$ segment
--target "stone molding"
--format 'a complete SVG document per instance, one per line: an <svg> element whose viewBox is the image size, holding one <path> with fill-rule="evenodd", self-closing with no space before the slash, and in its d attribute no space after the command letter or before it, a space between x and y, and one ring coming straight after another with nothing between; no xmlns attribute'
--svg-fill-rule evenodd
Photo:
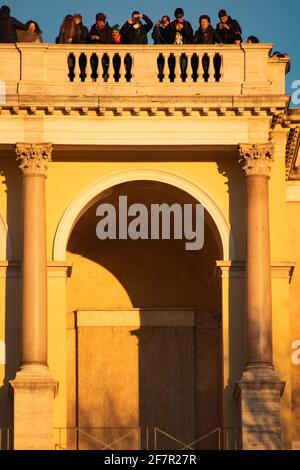
<svg viewBox="0 0 300 470"><path fill-rule="evenodd" d="M284 390L285 386L285 382L280 380L278 376L274 370L270 367L263 367L259 366L257 367L250 367L245 369L242 376L241 380L236 383L234 394L236 398L238 398L241 390L255 390L259 391L265 389L277 390L282 397Z"/></svg>
<svg viewBox="0 0 300 470"><path fill-rule="evenodd" d="M25 176L42 176L46 177L48 168L48 165L51 160L52 154L52 148L53 148L51 143L17 143L15 148L17 156L17 161L20 168Z"/></svg>
<svg viewBox="0 0 300 470"><path fill-rule="evenodd" d="M20 367L19 371L16 374L15 379L11 380L10 383L11 386L14 391L18 389L25 390L23 389L32 390L51 390L54 398L56 396L58 389L58 382L53 379L47 366L38 364L27 364Z"/></svg>
<svg viewBox="0 0 300 470"><path fill-rule="evenodd" d="M48 278L67 278L71 277L72 271L72 263L66 262L48 261L47 268ZM15 278L19 279L21 276L21 261L0 261L0 278Z"/></svg>
<svg viewBox="0 0 300 470"><path fill-rule="evenodd" d="M270 142L264 144L240 144L239 146L240 162L243 163L243 169L247 176L269 176L271 168L271 164L274 160L273 156L274 152L274 145Z"/></svg>
<svg viewBox="0 0 300 470"><path fill-rule="evenodd" d="M223 278L245 278L245 261L234 261L226 260L228 261L218 260L216 263L218 269L217 274ZM292 261L287 261L283 262L271 262L271 275L273 279L284 278L289 279L289 283L292 278L296 264L296 262Z"/></svg>
<svg viewBox="0 0 300 470"><path fill-rule="evenodd" d="M172 107L169 102L164 102L161 97L155 98L148 103L138 101L136 105L132 105L133 99L125 103L123 99L121 104L102 100L99 104L95 105L88 102L84 105L80 102L76 103L76 100L72 102L70 97L67 104L56 105L58 104L47 105L42 102L37 106L27 105L4 105L0 106L0 114L4 115L37 116L78 116L89 117L97 116L101 117L110 116L116 117L125 116L135 117L141 114L145 117L169 116L174 117L182 116L187 118L196 116L205 117L209 116L216 117L255 117L270 118L277 117L285 111L285 105L279 105L278 107L268 106L259 106L251 104L247 102L244 104L236 103L236 105L228 104L222 106L218 103L212 100L205 106L198 104L186 97L185 103L177 102L172 98Z"/></svg>

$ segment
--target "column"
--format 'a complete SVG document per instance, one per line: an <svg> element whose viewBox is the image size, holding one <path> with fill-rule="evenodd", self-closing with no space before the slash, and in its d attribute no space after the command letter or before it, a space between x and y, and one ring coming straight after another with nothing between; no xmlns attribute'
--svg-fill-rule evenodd
<svg viewBox="0 0 300 470"><path fill-rule="evenodd" d="M51 449L53 445L53 404L57 383L52 378L49 371L47 361L47 259L45 187L48 165L51 160L52 144L16 144L17 161L23 174L23 206L22 233L23 237L22 254L22 293L21 332L21 365L16 377L11 383L14 393L14 449Z"/></svg>
<svg viewBox="0 0 300 470"><path fill-rule="evenodd" d="M274 149L271 143L255 145L240 145L239 150L246 178L246 238L246 349L246 362L242 378L237 384L236 393L240 400L242 445L243 449L253 450L260 449L281 449L280 399L284 385L278 377L274 369L272 355L272 328L271 275L268 185Z"/></svg>

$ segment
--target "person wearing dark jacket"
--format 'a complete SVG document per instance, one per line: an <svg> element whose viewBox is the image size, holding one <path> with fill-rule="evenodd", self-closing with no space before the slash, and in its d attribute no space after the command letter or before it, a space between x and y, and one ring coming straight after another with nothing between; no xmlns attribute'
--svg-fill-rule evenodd
<svg viewBox="0 0 300 470"><path fill-rule="evenodd" d="M195 32L193 43L198 44L218 44L222 43L221 37L216 30L212 27L210 17L207 15L202 15L199 19L200 28ZM202 57L203 77L206 82L209 78L209 71L210 59L206 53ZM221 60L220 56L216 54L213 59L214 67L216 75L216 79L219 76L221 64ZM192 56L192 62L193 74L198 76L199 58L196 56Z"/></svg>
<svg viewBox="0 0 300 470"><path fill-rule="evenodd" d="M242 40L241 36L242 30L237 20L233 19L227 14L226 10L220 10L218 14L219 18L220 18L220 22L217 26L217 31L221 38L223 44L235 44L237 40L240 43Z"/></svg>
<svg viewBox="0 0 300 470"><path fill-rule="evenodd" d="M33 20L29 20L26 24L27 28L27 31L25 31L17 30L17 41L20 42L30 43L34 44L43 43L42 32L37 22Z"/></svg>
<svg viewBox="0 0 300 470"><path fill-rule="evenodd" d="M108 23L106 19L106 15L103 13L98 13L96 16L96 23L91 27L90 34L90 42L93 44L111 44L112 42L112 30Z"/></svg>
<svg viewBox="0 0 300 470"><path fill-rule="evenodd" d="M178 45L189 44L193 43L193 31L192 27L190 23L184 19L184 12L182 8L177 8L174 13L175 19L169 24L168 28L168 32L170 39L170 44ZM186 80L187 60L187 55L182 54L180 58L181 77L184 82ZM174 55L171 55L168 60L169 67L170 71L170 78L172 82L175 77L175 59Z"/></svg>
<svg viewBox="0 0 300 470"><path fill-rule="evenodd" d="M157 21L153 29L152 34L152 39L154 40L154 44L158 45L159 44L171 44L170 33L168 27L170 23L170 18L166 15L161 18L163 19ZM164 76L165 58L161 53L157 58L158 74L159 81L163 81Z"/></svg>
<svg viewBox="0 0 300 470"><path fill-rule="evenodd" d="M17 43L17 30L27 31L27 26L16 19L10 16L10 8L7 6L2 6L0 10L0 43Z"/></svg>
<svg viewBox="0 0 300 470"><path fill-rule="evenodd" d="M154 40L154 44L169 44L171 43L170 34L168 27L169 23L170 25L170 20L169 16L165 15L166 16L163 16L161 20L158 20L152 31L152 39Z"/></svg>
<svg viewBox="0 0 300 470"><path fill-rule="evenodd" d="M190 23L184 19L184 12L182 8L177 8L174 13L175 19L170 23L168 27L168 31L170 38L170 43L178 45L187 44L191 44L193 41L193 31L192 27Z"/></svg>
<svg viewBox="0 0 300 470"><path fill-rule="evenodd" d="M96 16L96 22L91 28L89 36L89 42L93 44L113 44L112 33L112 29L107 21L106 15L103 13L98 13ZM102 74L99 70L99 60L97 54L92 54L91 59L92 74L92 78L95 82L99 76L99 71L101 76L105 82L108 80L109 58L107 54L103 54L101 59L102 69Z"/></svg>
<svg viewBox="0 0 300 470"><path fill-rule="evenodd" d="M153 23L148 16L144 15L137 11L134 11L131 18L122 26L120 33L122 37L123 44L148 44L148 39L147 34L153 28ZM143 19L144 20L144 24L140 21Z"/></svg>
<svg viewBox="0 0 300 470"><path fill-rule="evenodd" d="M75 36L73 42L73 43L80 44L84 44L88 42L89 34L88 28L87 27L83 25L82 19L82 15L78 13L77 13L73 15L73 19L75 24Z"/></svg>
<svg viewBox="0 0 300 470"><path fill-rule="evenodd" d="M260 40L255 36L252 35L247 38L247 43L250 44L256 44L260 43Z"/></svg>
<svg viewBox="0 0 300 470"><path fill-rule="evenodd" d="M194 44L211 44L222 43L221 37L220 36L218 32L212 27L210 17L208 15L204 15L200 16L199 21L200 27L195 33L193 41Z"/></svg>
<svg viewBox="0 0 300 470"><path fill-rule="evenodd" d="M75 28L75 23L72 15L66 15L60 27L59 35L56 39L56 43L59 44L69 44L73 43L75 36L76 33Z"/></svg>

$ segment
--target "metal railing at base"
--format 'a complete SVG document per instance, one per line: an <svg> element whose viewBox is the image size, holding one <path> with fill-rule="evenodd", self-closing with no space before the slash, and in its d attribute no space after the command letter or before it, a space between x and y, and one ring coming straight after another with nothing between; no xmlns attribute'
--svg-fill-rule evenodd
<svg viewBox="0 0 300 470"><path fill-rule="evenodd" d="M219 427L214 429L180 428L170 428L164 429L155 426L147 427L129 427L115 428L111 427L87 428L55 428L55 450L236 450L240 448L239 441L239 434L236 428L229 428Z"/></svg>

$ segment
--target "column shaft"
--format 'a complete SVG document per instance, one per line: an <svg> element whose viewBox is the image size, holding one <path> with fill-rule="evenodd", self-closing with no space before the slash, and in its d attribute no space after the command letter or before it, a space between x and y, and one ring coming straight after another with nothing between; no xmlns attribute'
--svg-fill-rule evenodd
<svg viewBox="0 0 300 470"><path fill-rule="evenodd" d="M246 314L247 336L247 366L268 366L272 367L272 312L271 289L270 248L269 223L269 216L268 175L246 175L247 205L246 221L247 227L246 274Z"/></svg>
<svg viewBox="0 0 300 470"><path fill-rule="evenodd" d="M47 270L46 237L45 198L45 175L23 175L23 247L22 282L22 365L36 363L47 365Z"/></svg>

